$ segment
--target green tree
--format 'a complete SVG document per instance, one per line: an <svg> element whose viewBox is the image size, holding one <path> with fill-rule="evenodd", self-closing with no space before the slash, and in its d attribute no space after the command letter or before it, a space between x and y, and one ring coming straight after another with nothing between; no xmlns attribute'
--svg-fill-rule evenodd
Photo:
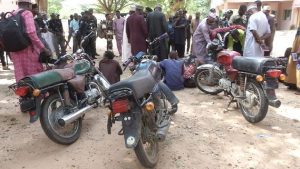
<svg viewBox="0 0 300 169"><path fill-rule="evenodd" d="M114 11L121 10L129 5L130 5L130 1L126 0L97 0L96 9L97 12L102 13L113 13Z"/></svg>
<svg viewBox="0 0 300 169"><path fill-rule="evenodd" d="M63 1L59 0L48 0L48 11L50 14L53 13L57 13L62 9L62 5L61 2Z"/></svg>
<svg viewBox="0 0 300 169"><path fill-rule="evenodd" d="M173 15L179 8L187 9L188 13L192 13L199 12L203 15L207 13L208 12L211 0L136 0L135 2L144 6L147 7L147 6L153 8L158 4L162 5L163 11L169 15Z"/></svg>
<svg viewBox="0 0 300 169"><path fill-rule="evenodd" d="M193 13L200 12L202 17L205 17L207 14L210 8L210 6L211 0L186 0L186 2L185 7L188 12L188 13L193 14Z"/></svg>

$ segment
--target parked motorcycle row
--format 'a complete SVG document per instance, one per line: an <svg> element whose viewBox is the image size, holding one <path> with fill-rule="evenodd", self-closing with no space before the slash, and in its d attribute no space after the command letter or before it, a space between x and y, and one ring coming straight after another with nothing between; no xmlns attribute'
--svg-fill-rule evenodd
<svg viewBox="0 0 300 169"><path fill-rule="evenodd" d="M124 136L125 146L134 150L139 161L144 167L151 168L157 164L159 158L158 153L158 143L165 140L170 126L172 116L177 110L177 104L175 110L170 100L170 96L175 95L164 85L162 71L156 61L156 57L141 52L124 63L125 70L131 64L132 76L115 84L110 85L101 72L95 66L95 62L80 48L76 53L60 57L55 63L53 69L24 78L19 82L10 86L18 97L21 111L30 115L30 123L36 122L38 118L45 133L52 141L61 144L68 145L74 143L80 136L84 116L90 110L99 106L106 106L110 111L107 122L107 132L111 135L111 129L114 123L119 120L122 124L122 129L117 133ZM276 96L275 91L278 87L278 79L283 80L284 76L275 61L271 59L245 58L236 52L224 50L222 39L218 37L208 47L209 54L216 62L199 66L194 76L197 87L206 94L217 94L222 92L231 97L230 103L237 102L245 119L252 123L256 123L264 119L268 111L268 106L279 107L281 103ZM152 45L167 37L165 34L148 44ZM82 39L82 43L91 36L93 32Z"/></svg>

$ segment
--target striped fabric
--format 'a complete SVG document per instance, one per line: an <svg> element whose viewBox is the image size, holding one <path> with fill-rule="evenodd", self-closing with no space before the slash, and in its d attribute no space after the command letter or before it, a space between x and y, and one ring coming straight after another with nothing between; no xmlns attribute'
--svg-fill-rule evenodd
<svg viewBox="0 0 300 169"><path fill-rule="evenodd" d="M37 36L33 16L31 12L29 11L24 11L22 14L23 19L26 29L26 31L30 39L32 44L25 49L17 52L11 52L10 55L14 65L14 70L16 81L17 82L23 78L30 75L38 73L42 71L43 71L43 67L41 63L39 61L39 55L40 51L44 48L44 46ZM14 13L16 14L19 10L16 10Z"/></svg>

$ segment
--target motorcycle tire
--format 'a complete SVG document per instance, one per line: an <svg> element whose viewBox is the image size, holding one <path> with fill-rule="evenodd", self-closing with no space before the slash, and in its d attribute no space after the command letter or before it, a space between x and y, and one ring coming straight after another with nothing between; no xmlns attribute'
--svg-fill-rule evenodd
<svg viewBox="0 0 300 169"><path fill-rule="evenodd" d="M60 96L58 94L54 94L45 99L42 106L42 111L40 117L40 122L43 129L48 138L55 142L59 144L65 145L69 145L73 143L80 137L82 126L82 118L80 118L74 122L63 127L58 124L58 119L62 117L64 115L63 106L57 107L56 101L61 102ZM68 133L68 128L72 125L74 126L71 128L71 133L67 135L64 135L66 132L61 133L62 130L67 130ZM55 108L52 106L56 106L56 107L59 111L60 108L60 111L53 112L49 112L49 110ZM54 103L55 103L55 105L51 105ZM51 114L54 113L54 116Z"/></svg>
<svg viewBox="0 0 300 169"><path fill-rule="evenodd" d="M151 140L154 142L150 143L151 145L151 150L153 151L151 155L149 155L147 150L146 150L144 146L147 142L143 140L143 137L141 137L137 145L134 150L137 157L140 162L143 166L147 168L151 168L155 167L158 161L158 141L155 139ZM143 135L145 130L142 127L142 131L141 135Z"/></svg>
<svg viewBox="0 0 300 169"><path fill-rule="evenodd" d="M241 102L239 102L240 109L244 117L248 122L253 123L257 123L261 121L265 118L268 111L268 101L260 84L259 85L257 81L252 80L248 82L245 88L246 91L250 91L251 93L251 86L255 90L256 96L260 105L258 112L256 115L253 115L253 112L249 111L246 107L245 108Z"/></svg>
<svg viewBox="0 0 300 169"><path fill-rule="evenodd" d="M211 90L208 89L208 87L211 87L204 84L200 83L200 79L199 79L203 73L205 77L208 76L209 76L209 69L200 69L202 70L197 70L195 76L195 82L197 87L203 92L207 94L216 95L222 92L223 90L219 88L219 86L217 83L217 87ZM218 74L219 77L217 78L221 79L221 75ZM207 74L204 74L205 73Z"/></svg>

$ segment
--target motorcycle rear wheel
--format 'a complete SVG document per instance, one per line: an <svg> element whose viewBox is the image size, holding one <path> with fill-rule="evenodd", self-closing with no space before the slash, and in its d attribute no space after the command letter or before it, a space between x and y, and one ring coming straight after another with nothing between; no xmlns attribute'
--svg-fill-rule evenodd
<svg viewBox="0 0 300 169"><path fill-rule="evenodd" d="M145 126L142 127L141 137L137 145L134 150L137 157L142 165L147 168L151 168L155 167L158 161L158 142L154 137L145 139L146 138L142 136L145 135L145 131L150 129L145 128L147 127ZM147 149L147 146L149 146L149 149ZM146 137L150 137L152 136L148 136Z"/></svg>
<svg viewBox="0 0 300 169"><path fill-rule="evenodd" d="M63 109L63 107L62 102L58 94L54 94L45 99L44 104L43 102L42 110L40 118L40 122L43 129L48 138L55 142L59 144L65 145L69 145L73 143L80 137L82 126L82 119L80 118L74 122L63 127L59 125L58 120L59 119L65 115Z"/></svg>
<svg viewBox="0 0 300 169"><path fill-rule="evenodd" d="M218 81L223 77L220 74L216 73L215 73L214 77L216 81L214 84L209 84L209 82L207 80L208 76L209 78L210 73L209 69L200 69L202 70L197 70L196 75L195 73L195 78L196 86L203 92L207 94L216 95L219 93L221 93L223 91L219 86Z"/></svg>
<svg viewBox="0 0 300 169"><path fill-rule="evenodd" d="M253 99L253 103L251 104L255 104L255 108L254 105L250 108L245 107L240 101L239 103L241 112L246 120L251 123L257 123L263 120L265 117L268 111L268 101L261 86L256 81L252 80L248 82L245 88L246 92L250 94L247 95L252 97L254 98L245 98L248 99ZM257 109L257 113L254 112L254 109ZM250 104L250 103L244 100L244 101L248 103L245 104Z"/></svg>

